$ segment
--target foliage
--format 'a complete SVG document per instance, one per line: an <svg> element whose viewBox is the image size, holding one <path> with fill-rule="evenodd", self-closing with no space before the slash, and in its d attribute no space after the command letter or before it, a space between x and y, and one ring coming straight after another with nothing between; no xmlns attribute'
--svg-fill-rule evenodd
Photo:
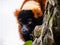
<svg viewBox="0 0 60 45"><path fill-rule="evenodd" d="M32 45L32 41L30 40L28 41L26 41L24 45Z"/></svg>

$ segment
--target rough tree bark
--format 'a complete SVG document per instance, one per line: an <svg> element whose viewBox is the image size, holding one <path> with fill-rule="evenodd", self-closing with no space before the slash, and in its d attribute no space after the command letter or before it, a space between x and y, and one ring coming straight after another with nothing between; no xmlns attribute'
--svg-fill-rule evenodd
<svg viewBox="0 0 60 45"><path fill-rule="evenodd" d="M41 25L36 27L33 32L34 32L34 39L35 39L32 44L33 45L60 45L60 0L47 0L46 3L46 12L45 10L44 15L43 24Z"/></svg>

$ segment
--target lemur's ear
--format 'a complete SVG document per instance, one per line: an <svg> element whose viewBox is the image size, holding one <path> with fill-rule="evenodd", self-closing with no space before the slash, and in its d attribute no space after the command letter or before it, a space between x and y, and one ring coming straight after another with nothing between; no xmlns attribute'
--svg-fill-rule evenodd
<svg viewBox="0 0 60 45"><path fill-rule="evenodd" d="M37 19L42 16L43 13L42 12L41 8L36 8L32 9L33 14L34 12L34 17Z"/></svg>
<svg viewBox="0 0 60 45"><path fill-rule="evenodd" d="M18 18L18 14L22 11L19 9L17 9L14 13L14 15L17 19Z"/></svg>

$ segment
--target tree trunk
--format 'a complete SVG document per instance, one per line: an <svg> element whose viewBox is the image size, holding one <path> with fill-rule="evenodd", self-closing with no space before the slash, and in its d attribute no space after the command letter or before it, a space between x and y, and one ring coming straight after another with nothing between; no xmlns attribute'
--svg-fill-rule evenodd
<svg viewBox="0 0 60 45"><path fill-rule="evenodd" d="M40 29L37 29L35 28L34 33L35 35L34 35L35 36L34 39L36 39L33 41L32 45L60 45L60 0L48 0L46 1L46 9L44 13L44 19L43 19L43 24L42 25L40 25L40 27L38 26L38 28L41 28L41 30ZM40 32L38 33L38 31L37 30L40 30ZM36 35L38 33L38 35ZM37 36L38 36L38 37Z"/></svg>

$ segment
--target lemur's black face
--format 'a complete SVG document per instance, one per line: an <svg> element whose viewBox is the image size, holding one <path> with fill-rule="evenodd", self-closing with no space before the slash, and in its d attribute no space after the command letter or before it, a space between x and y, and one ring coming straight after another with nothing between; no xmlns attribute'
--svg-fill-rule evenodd
<svg viewBox="0 0 60 45"><path fill-rule="evenodd" d="M21 25L21 30L20 30L22 34L25 41L29 40L33 40L32 36L31 35L31 34L34 29L36 25L41 25L42 24L43 16L38 19L36 19L35 20L34 15L32 11L33 10L23 10L19 13L18 20Z"/></svg>

